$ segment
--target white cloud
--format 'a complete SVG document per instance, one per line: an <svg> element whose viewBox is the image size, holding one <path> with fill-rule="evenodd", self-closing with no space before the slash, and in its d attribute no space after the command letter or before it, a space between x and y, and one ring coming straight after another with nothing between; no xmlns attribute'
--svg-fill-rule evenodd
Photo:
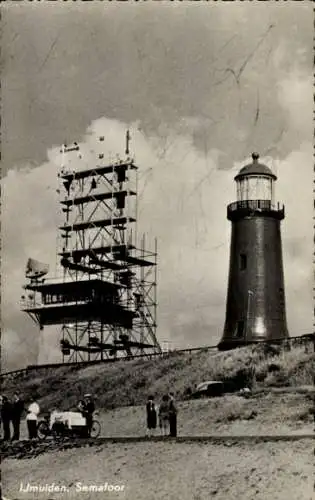
<svg viewBox="0 0 315 500"><path fill-rule="evenodd" d="M289 116L290 124L291 129L298 133L302 141L305 140L305 136L309 135L310 137L311 131L309 125L312 121L312 117L313 109L312 105L313 93L313 77L310 75L307 77L296 70L292 71L284 80L279 81L277 90L279 102L287 112Z"/></svg>

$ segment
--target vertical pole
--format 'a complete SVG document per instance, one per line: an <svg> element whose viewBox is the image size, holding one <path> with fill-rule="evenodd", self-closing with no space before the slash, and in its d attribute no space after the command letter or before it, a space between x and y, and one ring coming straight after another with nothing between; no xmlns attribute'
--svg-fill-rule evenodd
<svg viewBox="0 0 315 500"><path fill-rule="evenodd" d="M155 257L154 261L155 265L154 274L154 318L154 327L153 329L155 338L156 340L157 320L157 239L155 236ZM156 351L156 349L153 350Z"/></svg>
<svg viewBox="0 0 315 500"><path fill-rule="evenodd" d="M62 158L61 160L62 168L64 167L65 147L63 144L62 149ZM62 266L62 276L63 282L65 282L66 276L66 270L65 266ZM65 327L66 329L65 322L62 326L62 339L65 340ZM62 250L64 246L67 251L68 249L68 237L66 237L65 240L65 246L62 242ZM61 191L63 184L64 183L60 182L59 187L59 191L60 191L59 196L59 200L60 202L61 195ZM64 364L65 360L65 356L62 350L62 361ZM69 234L65 232L66 236Z"/></svg>
<svg viewBox="0 0 315 500"><path fill-rule="evenodd" d="M70 237L70 231L68 232L67 230L67 232L63 234L66 236L65 239L65 249L67 252L68 248L69 241L68 241ZM63 280L65 283L66 275L66 268L67 267L63 266Z"/></svg>
<svg viewBox="0 0 315 500"><path fill-rule="evenodd" d="M117 340L117 338L118 326L116 322L116 320L113 324L113 328L112 339L111 339L114 346L116 345L114 341L113 343L113 338L116 342ZM114 350L114 356L113 356L115 360L117 357L117 350Z"/></svg>
<svg viewBox="0 0 315 500"><path fill-rule="evenodd" d="M82 232L82 248L85 248L86 235L86 231L84 229ZM85 221L85 217L84 210L85 205L82 202L81 207L81 212L82 220L80 221L84 222ZM84 192L84 183L86 182L82 178L81 191L80 195L83 196Z"/></svg>
<svg viewBox="0 0 315 500"><path fill-rule="evenodd" d="M102 319L101 321L101 341L102 345L104 341L104 327ZM102 348L101 353L101 359L103 362L104 356L104 351Z"/></svg>
<svg viewBox="0 0 315 500"><path fill-rule="evenodd" d="M144 282L144 266L141 266L140 272L141 280L141 285L140 289L141 291L140 301L141 299L140 313L142 318L141 321L140 342L144 344L144 330L146 325L145 322L145 318L144 297L144 291L145 287ZM145 237L144 233L142 237L141 248L141 260L144 260L144 251L145 241ZM141 348L141 354L143 354L143 348Z"/></svg>
<svg viewBox="0 0 315 500"><path fill-rule="evenodd" d="M62 339L65 340L65 323L62 327ZM63 363L65 362L65 357L64 353L62 353Z"/></svg>
<svg viewBox="0 0 315 500"><path fill-rule="evenodd" d="M114 213L113 215L114 209L114 176L115 174L114 165L112 162L112 169L111 188L111 201L110 216L111 220L110 231L110 238L111 254L112 252L112 248L114 241L114 236L113 219Z"/></svg>
<svg viewBox="0 0 315 500"><path fill-rule="evenodd" d="M42 344L41 339L41 332L42 330L40 326L39 328L39 332L38 343L38 347L36 361L38 366L40 363L40 358L41 342Z"/></svg>
<svg viewBox="0 0 315 500"><path fill-rule="evenodd" d="M248 290L247 295L248 295L247 302L247 312L246 323L245 338L245 342L248 338L249 328L250 310L250 303L251 295L254 293L250 290Z"/></svg>
<svg viewBox="0 0 315 500"><path fill-rule="evenodd" d="M131 178L130 180L131 170L130 165L131 164L127 163L126 174L126 189L125 206L126 226L126 230L124 233L124 245L126 245L128 241L130 232L130 218L132 214L131 206L130 193L130 188Z"/></svg>
<svg viewBox="0 0 315 500"><path fill-rule="evenodd" d="M274 186L273 179L270 179L270 193L271 203L271 207L274 207L275 203L274 202Z"/></svg>
<svg viewBox="0 0 315 500"><path fill-rule="evenodd" d="M61 245L60 242L60 235L59 231L57 231L56 244L55 264L55 276L57 276L58 262L58 248L61 248L61 251L63 251L63 247L62 242L61 240ZM62 237L61 239L62 240Z"/></svg>
<svg viewBox="0 0 315 500"><path fill-rule="evenodd" d="M88 345L90 344L91 330L91 320L88 321L87 331L88 341ZM91 353L92 352L88 351L88 361L90 361L91 357Z"/></svg>
<svg viewBox="0 0 315 500"><path fill-rule="evenodd" d="M88 240L90 246L90 239L91 235L89 231L89 228L85 229L83 229L82 234L82 247L86 249L86 241ZM92 182L90 176L85 180L83 177L81 187L81 191L80 195L83 196L85 189L85 183L89 182L90 183ZM89 319L88 321L87 330L87 337L88 342L87 343L89 347L90 345L91 323ZM81 206L82 208L82 218L81 222L85 221L84 206L83 202ZM90 351L88 351L87 355L88 361L90 361L91 355ZM88 274L88 281L90 282L91 278L91 274L89 272ZM85 337L86 339L86 333L84 332L85 333L81 336L83 341L83 337ZM87 220L91 219L91 215L88 217L87 215ZM94 176L92 176L92 181L94 178ZM91 191L91 189L89 189L89 194ZM84 261L85 263L86 261L86 256ZM89 285L89 290L91 290L91 288ZM91 188L91 183L90 185Z"/></svg>
<svg viewBox="0 0 315 500"><path fill-rule="evenodd" d="M135 237L134 242L135 240L135 246L137 246L137 234L138 216L138 170L136 167L136 188L135 193L136 191L135 198L135 220L136 218L135 227Z"/></svg>
<svg viewBox="0 0 315 500"><path fill-rule="evenodd" d="M65 146L63 143L61 150L61 168L63 171L64 166L65 150ZM61 192L62 184L63 186L60 176L59 179L59 183L58 188L59 194L58 192L59 202L59 211L62 207L61 206ZM57 233L57 243L56 262L56 272L57 270L57 265L58 245L58 240L59 230ZM63 280L65 280L65 268L63 268ZM65 246L66 250L68 240L65 237L66 244ZM63 241L61 245L63 251ZM64 361L64 354L63 356L63 363ZM61 236L61 240L63 239Z"/></svg>

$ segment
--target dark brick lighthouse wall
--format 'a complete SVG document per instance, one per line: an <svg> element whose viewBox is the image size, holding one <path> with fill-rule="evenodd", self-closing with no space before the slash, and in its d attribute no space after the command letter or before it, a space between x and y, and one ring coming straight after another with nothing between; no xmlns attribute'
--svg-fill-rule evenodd
<svg viewBox="0 0 315 500"><path fill-rule="evenodd" d="M280 222L284 215L284 209L251 210L244 208L237 208L237 204L233 204L228 207L228 217L232 222L232 229L230 253L230 263L225 325L222 339L218 348L226 349L252 342L288 338L286 318L284 282ZM258 200L254 202L246 202L256 204Z"/></svg>

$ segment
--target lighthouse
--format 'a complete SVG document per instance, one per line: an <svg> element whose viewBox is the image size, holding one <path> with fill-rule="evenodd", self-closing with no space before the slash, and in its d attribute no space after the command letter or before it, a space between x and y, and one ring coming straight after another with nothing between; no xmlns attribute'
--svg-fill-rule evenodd
<svg viewBox="0 0 315 500"><path fill-rule="evenodd" d="M235 177L237 192L237 200L227 206L227 217L232 226L231 232L230 261L225 322L223 335L218 347L222 350L229 349L254 342L270 340L278 340L288 338L288 332L286 318L284 279L280 223L285 217L284 206L275 202L275 193L274 188L277 177L267 166L259 162L259 157L258 153L252 153L252 163L243 167Z"/></svg>

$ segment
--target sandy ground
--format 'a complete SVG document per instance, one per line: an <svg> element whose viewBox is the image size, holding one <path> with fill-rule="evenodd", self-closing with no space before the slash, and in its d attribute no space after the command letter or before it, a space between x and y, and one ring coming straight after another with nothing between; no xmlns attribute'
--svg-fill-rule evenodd
<svg viewBox="0 0 315 500"><path fill-rule="evenodd" d="M208 444L197 443L157 442L106 444L93 448L84 448L44 454L30 460L21 460L7 459L2 464L2 474L3 494L11 499L28 500L50 500L79 498L83 500L114 499L147 500L205 500L211 498L223 500L313 500L314 442L308 438L293 442L280 442ZM66 493L28 493L20 491L21 484L26 488L27 483L33 485L58 484L67 487ZM119 492L84 493L78 491L77 482L87 485L109 485L123 487L123 491Z"/></svg>

